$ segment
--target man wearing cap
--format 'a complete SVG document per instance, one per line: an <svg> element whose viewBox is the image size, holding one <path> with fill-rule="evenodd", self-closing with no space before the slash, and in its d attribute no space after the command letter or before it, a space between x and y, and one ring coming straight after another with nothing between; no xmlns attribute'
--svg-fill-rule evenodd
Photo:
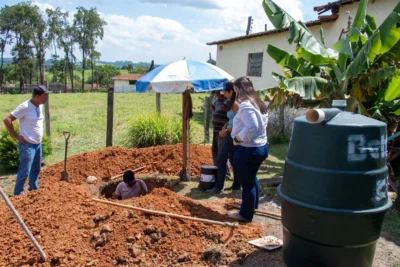
<svg viewBox="0 0 400 267"><path fill-rule="evenodd" d="M16 196L24 193L24 185L27 178L29 175L29 191L39 189L38 183L39 175L41 168L42 152L42 148L41 144L43 135L43 122L44 116L41 105L47 102L49 92L46 87L41 85L33 89L32 98L22 103L13 111L8 115L7 115L3 121L7 129L10 133L12 137L18 140L19 158L19 164L14 192ZM13 120L19 120L19 127L20 135L17 134L13 126Z"/></svg>

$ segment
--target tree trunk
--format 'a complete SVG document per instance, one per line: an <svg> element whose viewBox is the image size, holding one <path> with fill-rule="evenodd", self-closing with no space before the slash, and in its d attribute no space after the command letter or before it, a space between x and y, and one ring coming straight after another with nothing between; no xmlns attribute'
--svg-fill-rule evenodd
<svg viewBox="0 0 400 267"><path fill-rule="evenodd" d="M5 43L3 47L2 45L1 52L1 58L0 73L0 88L3 84L3 78L4 76L3 71L4 57Z"/></svg>
<svg viewBox="0 0 400 267"><path fill-rule="evenodd" d="M91 91L93 91L94 85L94 61L93 59L91 66L92 64L91 68L92 66L92 80Z"/></svg>
<svg viewBox="0 0 400 267"><path fill-rule="evenodd" d="M22 95L23 91L24 81L24 76L22 66L20 66L20 92Z"/></svg>
<svg viewBox="0 0 400 267"><path fill-rule="evenodd" d="M40 84L43 85L44 83L44 75L45 69L44 64L45 58L44 41L43 33L41 33L40 36L39 50L40 50Z"/></svg>
<svg viewBox="0 0 400 267"><path fill-rule="evenodd" d="M64 91L66 94L67 90L67 85L68 73L69 63L68 56L66 56L64 63Z"/></svg>
<svg viewBox="0 0 400 267"><path fill-rule="evenodd" d="M82 50L82 92L84 91L85 77L84 75L85 71L85 58L84 47Z"/></svg>
<svg viewBox="0 0 400 267"><path fill-rule="evenodd" d="M285 132L285 107L284 105L280 105L279 108L278 113L279 111L279 132L281 136L283 136Z"/></svg>
<svg viewBox="0 0 400 267"><path fill-rule="evenodd" d="M73 49L73 45L71 42L71 48L70 52L71 54L70 67L71 83L71 89L73 93L74 90L74 66Z"/></svg>

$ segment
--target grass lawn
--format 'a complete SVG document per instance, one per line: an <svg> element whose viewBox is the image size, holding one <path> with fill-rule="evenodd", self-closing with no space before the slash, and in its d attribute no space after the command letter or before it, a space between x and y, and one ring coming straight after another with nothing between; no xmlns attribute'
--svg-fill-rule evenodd
<svg viewBox="0 0 400 267"><path fill-rule="evenodd" d="M56 94L50 95L51 134L53 149L53 154L44 160L48 166L63 160L64 154L65 142L63 134L64 129L71 132L68 151L69 156L80 153L104 148L106 140L106 127L107 93L77 93L73 94ZM155 112L155 94L124 93L122 94L115 94L114 105L114 119L113 146L122 146L126 139L129 120L133 118L139 114ZM193 143L200 143L204 141L203 126L203 117L201 109L203 102L204 94L192 94L194 117L191 122L191 126L193 131ZM161 94L161 113L166 116L180 118L181 116L182 98L180 94ZM0 98L0 117L3 118L19 104L24 101L30 98L30 95L2 95ZM0 128L4 127L2 122Z"/></svg>

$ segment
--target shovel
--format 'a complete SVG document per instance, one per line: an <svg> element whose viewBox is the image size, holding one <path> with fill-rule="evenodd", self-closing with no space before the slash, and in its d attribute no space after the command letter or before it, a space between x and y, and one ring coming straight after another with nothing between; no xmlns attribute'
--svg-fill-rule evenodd
<svg viewBox="0 0 400 267"><path fill-rule="evenodd" d="M68 174L66 170L67 162L67 157L68 145L68 141L70 136L70 132L68 131L64 131L63 134L65 138L65 153L64 166L64 170L65 171L61 172L61 180L64 181L68 182Z"/></svg>

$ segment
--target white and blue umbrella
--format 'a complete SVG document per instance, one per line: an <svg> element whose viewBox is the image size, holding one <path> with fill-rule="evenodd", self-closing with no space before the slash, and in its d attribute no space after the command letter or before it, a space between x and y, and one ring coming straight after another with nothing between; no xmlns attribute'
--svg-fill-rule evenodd
<svg viewBox="0 0 400 267"><path fill-rule="evenodd" d="M193 87L195 92L205 92L213 90L220 90L226 88L226 82L234 79L232 76L223 70L213 65L208 63L184 59L171 63L160 66L153 70L137 81L136 86L136 92L144 92L149 91L157 93L182 93L189 87Z"/></svg>

